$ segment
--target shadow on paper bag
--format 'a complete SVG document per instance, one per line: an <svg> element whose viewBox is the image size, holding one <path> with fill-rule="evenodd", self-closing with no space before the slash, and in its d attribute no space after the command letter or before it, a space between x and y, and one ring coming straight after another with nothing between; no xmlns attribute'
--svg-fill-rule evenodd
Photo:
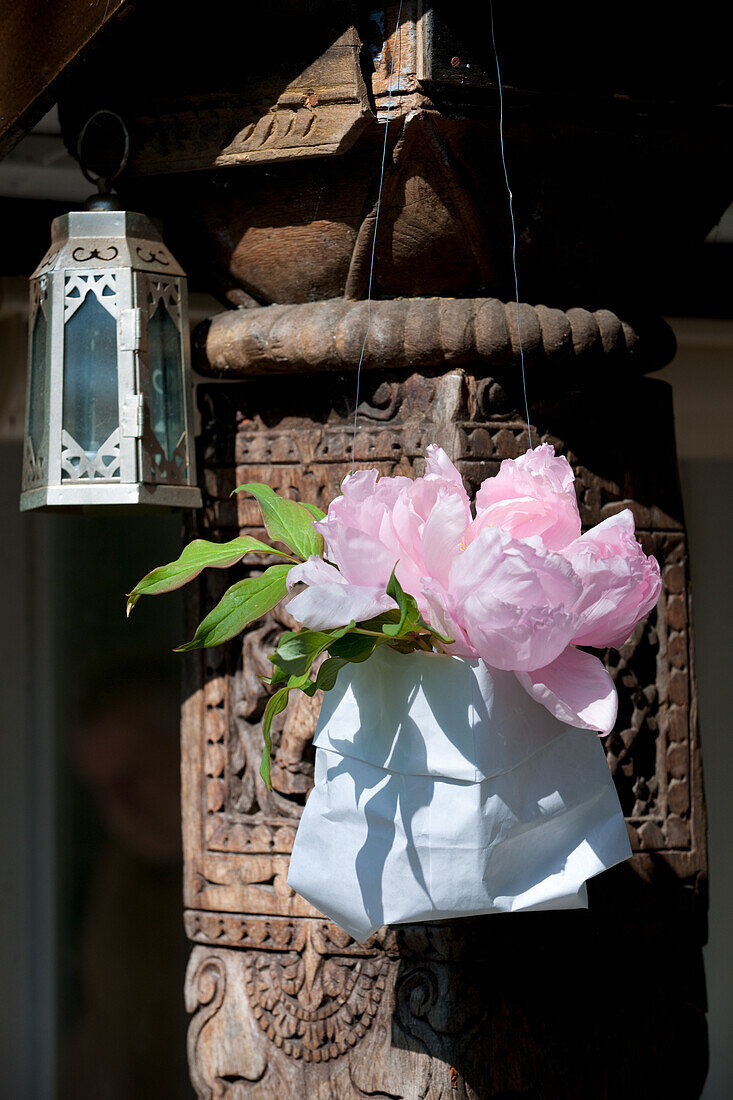
<svg viewBox="0 0 733 1100"><path fill-rule="evenodd" d="M295 841L288 879L290 886L361 943L381 925L493 913L586 907L585 880L631 856L626 828L602 747L596 734L562 724L526 693L512 673L488 669L482 662L428 654L378 651L369 662L344 669L335 688L325 696L314 741L316 748L315 786L304 811Z"/></svg>

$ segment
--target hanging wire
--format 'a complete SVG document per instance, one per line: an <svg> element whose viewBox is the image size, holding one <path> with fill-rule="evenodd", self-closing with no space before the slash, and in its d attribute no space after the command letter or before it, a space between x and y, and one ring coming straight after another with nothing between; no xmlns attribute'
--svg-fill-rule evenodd
<svg viewBox="0 0 733 1100"><path fill-rule="evenodd" d="M352 457L351 474L354 472L357 425L360 390L360 379L365 350L372 323L371 298L376 246L386 162L388 132L392 99L396 49L392 49L391 63L388 90L387 109L381 160L380 174L370 261L367 296L368 316L368 323L362 346L357 369L356 392L352 446ZM395 27L394 40L395 45L401 50L401 43L398 39L403 0L400 0ZM400 78L398 74L398 85Z"/></svg>
<svg viewBox="0 0 733 1100"><path fill-rule="evenodd" d="M501 157L506 187L508 195L512 235L512 262L514 279L517 329L520 357L520 366L530 450L532 447L532 437L527 390L524 355L521 332L519 297L518 269L516 257L517 241L513 201L513 195L510 185L504 146L504 105L500 64L495 34L493 0L490 0L489 5L491 36L495 59L499 98L499 130Z"/></svg>
<svg viewBox="0 0 733 1100"><path fill-rule="evenodd" d="M517 249L516 225L514 212L513 195L510 184L504 144L504 103L500 63L495 34L493 0L489 4L491 35L496 67L499 98L499 132L501 159L508 198L512 235L512 263L515 292L516 318L523 394L530 449L532 445L532 436L526 378L525 362L521 331L518 270L516 255ZM381 159L379 184L371 251L367 295L368 321L357 368L356 393L352 442L352 456L351 473L354 473L358 413L361 375L366 345L372 325L371 299L376 247L386 162L388 135L393 90L393 84L396 50L392 50L385 127ZM398 38L403 1L400 0L395 28L394 40L397 46L402 48Z"/></svg>

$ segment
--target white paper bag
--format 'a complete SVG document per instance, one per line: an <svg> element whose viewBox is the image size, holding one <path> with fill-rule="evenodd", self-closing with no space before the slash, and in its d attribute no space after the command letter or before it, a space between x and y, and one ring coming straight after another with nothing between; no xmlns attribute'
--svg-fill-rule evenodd
<svg viewBox="0 0 733 1100"><path fill-rule="evenodd" d="M317 729L315 783L299 826L290 863L289 885L358 941L363 941L381 925L498 912L586 907L585 880L628 858L631 853L624 821L600 740L594 733L564 725L527 694L512 673L488 669L482 662L425 653L402 654L381 648L364 664L345 666L334 689L325 695Z"/></svg>

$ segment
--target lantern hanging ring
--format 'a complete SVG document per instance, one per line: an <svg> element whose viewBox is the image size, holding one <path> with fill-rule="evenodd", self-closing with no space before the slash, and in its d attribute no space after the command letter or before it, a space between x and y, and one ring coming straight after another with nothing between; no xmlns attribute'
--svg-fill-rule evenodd
<svg viewBox="0 0 733 1100"><path fill-rule="evenodd" d="M84 124L79 134L76 151L79 165L84 176L88 181L96 186L100 194L110 193L112 185L126 167L129 159L130 145L130 136L126 125L122 118L114 111L107 109L99 109ZM101 116L108 116L118 121L124 140L123 152L117 168L112 174L105 176L95 174L89 171L85 163L83 152L83 144L89 128Z"/></svg>

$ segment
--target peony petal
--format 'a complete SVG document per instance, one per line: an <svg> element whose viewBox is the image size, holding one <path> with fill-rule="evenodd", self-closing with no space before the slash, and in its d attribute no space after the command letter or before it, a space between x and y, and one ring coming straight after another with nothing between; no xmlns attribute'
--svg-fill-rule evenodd
<svg viewBox="0 0 733 1100"><path fill-rule="evenodd" d="M412 479L403 476L389 477L380 477L375 468L355 472L347 476L341 484L341 496L335 498L328 510L329 516L334 508L343 520L345 512L351 510L351 519L358 513L355 509L360 505L377 500L383 505L390 505L399 494L413 485Z"/></svg>
<svg viewBox="0 0 733 1100"><path fill-rule="evenodd" d="M424 525L421 537L421 552L426 574L444 585L448 584L452 564L460 552L470 516L468 506L455 491L440 490L437 501Z"/></svg>
<svg viewBox="0 0 733 1100"><path fill-rule="evenodd" d="M292 568L287 577L287 588L291 589L298 583L305 583L311 585L327 583L335 583L348 584L335 567L317 556L312 556L303 563Z"/></svg>
<svg viewBox="0 0 733 1100"><path fill-rule="evenodd" d="M459 553L465 530L471 519L470 505L459 474L444 452L434 444L427 454L427 476L413 480L405 477L379 477L375 469L358 472L344 480L341 495L330 504L326 518L315 526L325 539L327 558L337 565L344 580L355 585L385 587L393 567L403 588L420 602L422 580L434 571L440 580L446 581L452 558Z"/></svg>
<svg viewBox="0 0 733 1100"><path fill-rule="evenodd" d="M572 642L596 647L618 646L624 643L637 623L655 606L661 590L661 577L658 563L654 557L645 555L635 536L633 514L627 509L604 521L566 547L562 553L573 566L583 584L583 591L575 610L579 618L579 626Z"/></svg>
<svg viewBox="0 0 733 1100"><path fill-rule="evenodd" d="M499 524L519 539L538 534L549 549L559 550L578 537L582 529L574 487L574 475L571 467L563 456L555 456L553 447L545 443L515 459L503 460L498 475L484 480L476 496L477 527L469 534L469 540L477 535L485 523Z"/></svg>
<svg viewBox="0 0 733 1100"><path fill-rule="evenodd" d="M515 460L503 460L502 467L506 466L538 480L554 492L574 495L574 473L566 457L555 454L554 447L550 444L545 443L529 449Z"/></svg>
<svg viewBox="0 0 733 1100"><path fill-rule="evenodd" d="M473 541L485 526L499 526L510 532L515 539L526 539L532 537L546 538L548 547L553 549L561 547L578 537L580 528L573 513L565 514L567 509L559 510L555 502L528 497L517 497L492 504L483 510L472 523L467 534L467 542Z"/></svg>
<svg viewBox="0 0 733 1100"><path fill-rule="evenodd" d="M424 519L415 509L413 500L414 492L402 494L396 501L390 513L385 515L380 534L381 540L393 549L400 562L398 573L401 585L409 584L408 577L413 576L412 586L408 590L413 591L414 580L418 581L425 571L422 555L422 530L424 526ZM430 507L434 502L435 492L431 491Z"/></svg>
<svg viewBox="0 0 733 1100"><path fill-rule="evenodd" d="M426 452L426 476L430 478L434 477L444 479L452 483L465 494L462 478L452 461L448 457L445 451L436 444L430 444Z"/></svg>
<svg viewBox="0 0 733 1100"><path fill-rule="evenodd" d="M341 529L350 527L377 538L384 518L392 509L396 500L412 487L412 481L404 477L378 479L378 470L372 469L357 472L347 477L342 484L342 494L331 502L326 518L314 525L329 545Z"/></svg>
<svg viewBox="0 0 733 1100"><path fill-rule="evenodd" d="M450 576L450 589L458 600L466 597L477 588L486 587L492 597L500 601L522 607L537 606L559 606L568 611L573 607L581 593L581 583L571 565L563 556L549 551L538 541L514 540L509 533L500 527L485 528L455 561Z"/></svg>
<svg viewBox="0 0 733 1100"><path fill-rule="evenodd" d="M599 659L592 655L570 646L548 666L529 672L516 672L517 678L527 692L562 722L580 728L600 731L603 736L611 732L616 719L618 702L616 689L608 672Z"/></svg>
<svg viewBox="0 0 733 1100"><path fill-rule="evenodd" d="M327 539L328 556L338 567L342 575L349 584L371 587L378 586L383 592L399 555L385 546L376 536L350 526L345 526L335 523L329 529Z"/></svg>
<svg viewBox="0 0 733 1100"><path fill-rule="evenodd" d="M485 588L475 592L459 607L466 634L471 644L487 665L507 671L527 671L547 665L560 655L570 642L576 621L573 616L558 608L546 607L522 607L504 603L492 597Z"/></svg>
<svg viewBox="0 0 733 1100"><path fill-rule="evenodd" d="M432 581L423 582L421 607L425 608L422 612L428 623L443 635L454 639L453 644L446 647L447 651L453 655L476 658L478 654L469 641L457 614L450 596L439 583Z"/></svg>
<svg viewBox="0 0 733 1100"><path fill-rule="evenodd" d="M287 605L288 612L297 620L311 629L318 630L328 629L347 625L352 620L360 622L397 607L397 603L382 590L376 587L362 587L339 583L325 583L311 586L295 596Z"/></svg>
<svg viewBox="0 0 733 1100"><path fill-rule="evenodd" d="M530 542L514 539L502 528L486 528L455 560L450 572L448 589L453 617L460 625L469 643L488 664L504 670L528 670L546 665L557 657L568 645L578 624L573 609L581 590L580 582L564 558L547 550L539 540Z"/></svg>

